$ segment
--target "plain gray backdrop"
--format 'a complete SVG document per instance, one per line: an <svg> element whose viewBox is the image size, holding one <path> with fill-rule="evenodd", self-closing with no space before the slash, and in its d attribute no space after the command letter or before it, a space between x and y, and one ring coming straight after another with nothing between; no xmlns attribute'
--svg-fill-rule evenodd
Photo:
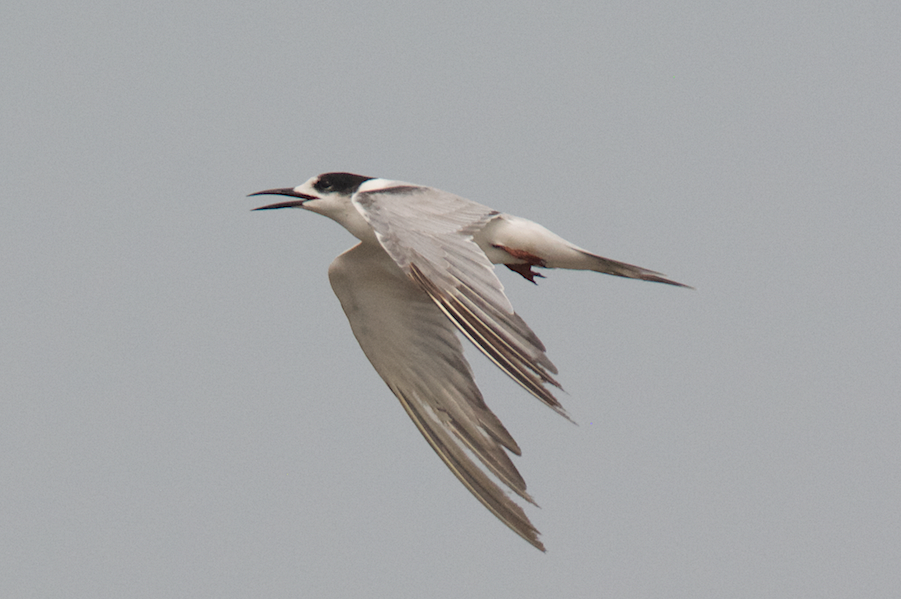
<svg viewBox="0 0 901 599"><path fill-rule="evenodd" d="M901 285L897 271L901 253L901 5L897 2L384 2L13 2L0 8L2 217L0 223L0 594L4 597L901 597ZM583 273L548 271L537 287L506 271L499 273L516 308L546 343L567 393L560 397L579 427L555 415L467 348L485 397L524 449L517 462L541 508L528 510L549 550L543 555L517 537L474 500L435 456L361 353L327 282L326 266L355 240L335 223L304 211L249 212L263 202L247 193L292 185L333 169L427 184L533 220L599 254L664 272L697 291Z"/></svg>

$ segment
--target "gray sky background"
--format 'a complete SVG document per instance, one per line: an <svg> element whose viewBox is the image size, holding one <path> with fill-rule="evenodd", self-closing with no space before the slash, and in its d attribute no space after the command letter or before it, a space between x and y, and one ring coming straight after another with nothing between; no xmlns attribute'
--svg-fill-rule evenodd
<svg viewBox="0 0 901 599"><path fill-rule="evenodd" d="M0 10L3 217L0 221L0 597L898 597L901 593L901 283L896 271L901 255L901 5L897 2L619 2L613 3L101 2L5 2ZM568 394L560 397L579 427L554 414L469 351L482 391L524 450L517 462L541 508L528 511L549 549L542 555L502 525L441 464L364 358L327 283L327 265L354 240L334 222L300 211L250 213L262 201L244 194L298 183L332 169L428 184L533 220L599 254L665 272L697 292L585 273L550 271L537 288L505 270L500 275L515 306L546 343Z"/></svg>

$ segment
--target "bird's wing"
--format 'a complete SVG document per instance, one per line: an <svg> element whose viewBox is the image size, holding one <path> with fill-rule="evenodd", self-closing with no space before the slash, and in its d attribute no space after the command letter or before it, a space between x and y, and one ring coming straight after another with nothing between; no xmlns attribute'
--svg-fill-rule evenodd
<svg viewBox="0 0 901 599"><path fill-rule="evenodd" d="M538 534L521 507L506 494L470 456L476 456L491 473L521 497L535 503L526 492L526 485L504 448L519 455L520 449L498 418L487 407L473 379L471 370L463 355L461 343L449 321L426 293L408 277L382 249L374 245L360 244L338 256L329 269L330 281L362 349L378 373L397 397L422 434L454 474L484 505L513 530L537 548L544 550Z"/></svg>
<svg viewBox="0 0 901 599"><path fill-rule="evenodd" d="M558 372L546 355L545 347L528 325L515 313L489 260L473 239L473 235L499 213L489 208L448 193L425 187L401 184L395 187L354 194L353 203L372 227L380 244L406 275L424 290L440 309L469 340L503 371L541 401L568 418L560 403L543 384L560 385L551 377Z"/></svg>

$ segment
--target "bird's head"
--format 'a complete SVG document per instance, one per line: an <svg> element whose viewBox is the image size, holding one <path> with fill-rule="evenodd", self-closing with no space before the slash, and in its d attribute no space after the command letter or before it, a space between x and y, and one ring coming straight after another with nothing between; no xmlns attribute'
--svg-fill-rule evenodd
<svg viewBox="0 0 901 599"><path fill-rule="evenodd" d="M250 194L250 196L265 195L276 195L287 196L293 199L259 207L253 210L267 210L283 208L302 208L327 215L334 210L347 205L349 199L359 188L361 184L373 178L354 174L339 172L319 175L294 188L282 188L266 190Z"/></svg>

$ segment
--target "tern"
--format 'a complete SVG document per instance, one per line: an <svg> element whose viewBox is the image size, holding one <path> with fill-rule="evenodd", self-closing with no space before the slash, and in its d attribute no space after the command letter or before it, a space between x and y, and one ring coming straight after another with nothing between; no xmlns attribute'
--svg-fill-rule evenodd
<svg viewBox="0 0 901 599"><path fill-rule="evenodd" d="M430 445L467 489L502 522L542 552L546 549L523 509L496 481L529 503L535 504L508 453L522 455L519 445L486 404L464 356L457 330L506 374L556 413L569 417L548 387L561 387L553 377L558 372L535 333L514 310L492 265L502 264L535 284L536 268L585 270L685 287L657 272L591 254L535 223L431 187L340 172L321 174L294 188L269 189L249 195L280 195L290 199L254 209L301 208L333 219L361 241L337 257L328 268L329 280L362 350Z"/></svg>

